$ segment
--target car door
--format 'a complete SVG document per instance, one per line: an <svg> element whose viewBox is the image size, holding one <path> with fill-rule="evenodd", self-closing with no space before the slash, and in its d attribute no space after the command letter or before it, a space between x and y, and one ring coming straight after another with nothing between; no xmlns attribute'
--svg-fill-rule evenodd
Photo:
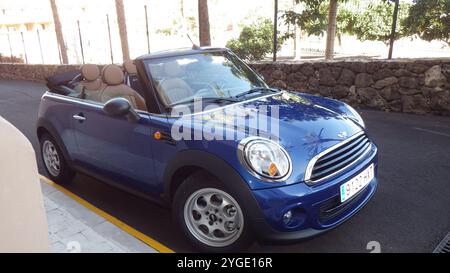
<svg viewBox="0 0 450 273"><path fill-rule="evenodd" d="M93 102L82 104L73 116L74 129L77 146L76 164L83 169L109 179L115 182L142 192L153 194L157 195L159 187L155 180L153 159L152 152L152 129L150 115L147 113L139 111L139 115L140 119L136 122L129 122L126 117L113 117L105 113L102 108L102 104Z"/></svg>

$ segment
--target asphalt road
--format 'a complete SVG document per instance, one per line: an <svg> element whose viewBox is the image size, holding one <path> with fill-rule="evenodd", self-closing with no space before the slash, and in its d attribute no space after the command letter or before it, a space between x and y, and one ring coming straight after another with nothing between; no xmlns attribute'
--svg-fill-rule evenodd
<svg viewBox="0 0 450 273"><path fill-rule="evenodd" d="M450 229L450 117L422 116L372 111L361 111L367 125L369 134L379 146L380 159L379 180L379 187L374 197L359 213L339 227L320 236L301 242L279 245L263 245L256 243L247 251L268 252L368 252L367 243L374 240L380 243L382 252L431 252ZM186 242L181 234L171 221L170 212L142 199L116 189L101 182L79 174L75 180L67 189L105 211L178 252L194 251ZM21 81L0 80L0 115L12 123L28 137L38 153L38 143L35 133L35 124L40 98L46 88L43 84ZM38 166L41 173L45 174L41 160L38 155Z"/></svg>

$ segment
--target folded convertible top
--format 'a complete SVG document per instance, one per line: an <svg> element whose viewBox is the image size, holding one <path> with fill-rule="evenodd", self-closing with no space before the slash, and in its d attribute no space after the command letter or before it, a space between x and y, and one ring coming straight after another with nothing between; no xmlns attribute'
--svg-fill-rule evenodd
<svg viewBox="0 0 450 273"><path fill-rule="evenodd" d="M46 84L48 88L53 89L57 88L63 85L65 85L71 88L74 88L71 85L72 82L76 82L80 80L81 80L81 74L80 70L73 70L75 71L70 71L56 74L52 76L47 77L46 80Z"/></svg>

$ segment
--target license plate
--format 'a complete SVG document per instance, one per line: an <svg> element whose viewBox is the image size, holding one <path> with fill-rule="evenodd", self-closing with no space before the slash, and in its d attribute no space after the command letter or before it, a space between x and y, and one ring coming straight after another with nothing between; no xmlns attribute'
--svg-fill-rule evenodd
<svg viewBox="0 0 450 273"><path fill-rule="evenodd" d="M340 188L341 203L342 203L349 199L363 189L374 177L374 164L372 164L356 176L347 182L341 185Z"/></svg>

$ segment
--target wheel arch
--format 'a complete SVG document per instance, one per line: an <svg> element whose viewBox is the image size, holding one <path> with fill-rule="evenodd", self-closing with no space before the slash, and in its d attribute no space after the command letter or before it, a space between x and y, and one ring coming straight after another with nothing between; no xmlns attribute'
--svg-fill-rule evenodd
<svg viewBox="0 0 450 273"><path fill-rule="evenodd" d="M42 136L46 133L51 135L51 132L50 134L49 130L42 126L38 127L37 128L37 134L38 140L40 140Z"/></svg>
<svg viewBox="0 0 450 273"><path fill-rule="evenodd" d="M200 171L204 171L209 173L207 170L199 166L187 165L188 166L183 166L178 169L172 174L168 187L168 201L172 201L176 191L178 188L184 181L186 179L193 174Z"/></svg>
<svg viewBox="0 0 450 273"><path fill-rule="evenodd" d="M39 118L36 127L36 132L39 142L43 134L47 133L48 134L56 141L63 154L64 157L68 163L71 163L71 158L64 144L64 143L57 132L57 131L51 123L46 120L42 118Z"/></svg>
<svg viewBox="0 0 450 273"><path fill-rule="evenodd" d="M197 150L186 150L179 153L173 158L169 162L163 177L164 195L165 202L170 205L171 205L173 197L176 191L186 178L197 171L204 171L217 178L222 184L226 188L232 192L240 200L244 200L243 205L246 211L248 211L252 218L261 218L263 217L256 200L253 195L249 186L239 173L228 163L222 159L208 152Z"/></svg>

